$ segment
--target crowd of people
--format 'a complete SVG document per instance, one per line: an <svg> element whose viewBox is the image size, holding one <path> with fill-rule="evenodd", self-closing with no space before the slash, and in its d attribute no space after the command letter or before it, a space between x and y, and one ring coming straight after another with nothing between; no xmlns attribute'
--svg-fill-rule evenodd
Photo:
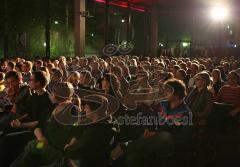
<svg viewBox="0 0 240 167"><path fill-rule="evenodd" d="M110 167L133 167L162 166L167 167L180 165L189 166L216 166L228 164L229 160L223 158L217 164L217 156L219 152L219 138L229 136L235 139L239 139L240 88L240 61L231 57L191 58L178 58L162 56L158 57L140 57L132 55L102 57L95 56L89 57L76 57L72 58L61 56L55 60L37 58L33 61L29 61L22 58L1 61L0 76L0 166L7 167L48 167L61 166L72 167L76 166L83 167L93 167L97 166ZM238 156L239 151L237 147L234 156Z"/></svg>

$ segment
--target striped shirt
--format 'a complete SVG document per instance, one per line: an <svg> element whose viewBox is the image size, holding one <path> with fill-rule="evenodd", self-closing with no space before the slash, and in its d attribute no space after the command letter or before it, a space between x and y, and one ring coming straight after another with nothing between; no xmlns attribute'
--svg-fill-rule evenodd
<svg viewBox="0 0 240 167"><path fill-rule="evenodd" d="M240 106L240 86L233 87L228 85L223 86L220 90L217 96L217 101L222 103L231 104L237 107L238 106Z"/></svg>

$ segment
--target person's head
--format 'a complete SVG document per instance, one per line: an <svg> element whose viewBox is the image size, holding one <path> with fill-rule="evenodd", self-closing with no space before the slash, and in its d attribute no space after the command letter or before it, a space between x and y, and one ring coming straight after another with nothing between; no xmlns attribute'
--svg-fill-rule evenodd
<svg viewBox="0 0 240 167"><path fill-rule="evenodd" d="M181 69L179 69L176 73L176 74L175 78L182 81L185 81L186 77L186 75L187 75L185 70Z"/></svg>
<svg viewBox="0 0 240 167"><path fill-rule="evenodd" d="M191 75L193 76L197 74L199 70L199 65L195 63L194 62L191 66Z"/></svg>
<svg viewBox="0 0 240 167"><path fill-rule="evenodd" d="M106 97L98 95L91 95L84 99L83 106L83 111L85 112L86 116L86 118L90 119L92 122L96 122L102 119L106 118L107 114L105 110L106 109L101 109L101 104L106 104L107 100L108 101Z"/></svg>
<svg viewBox="0 0 240 167"><path fill-rule="evenodd" d="M3 61L2 63L1 61L1 69L2 71L6 71L7 69L7 61Z"/></svg>
<svg viewBox="0 0 240 167"><path fill-rule="evenodd" d="M63 71L61 69L57 68L53 68L51 74L51 81L61 81L63 76Z"/></svg>
<svg viewBox="0 0 240 167"><path fill-rule="evenodd" d="M48 63L46 67L48 68L50 75L52 73L52 69L55 68L55 67L53 63Z"/></svg>
<svg viewBox="0 0 240 167"><path fill-rule="evenodd" d="M16 64L15 69L17 72L22 72L22 63L20 62Z"/></svg>
<svg viewBox="0 0 240 167"><path fill-rule="evenodd" d="M141 82L144 81L148 81L149 77L149 73L145 70L139 70L137 73L137 81Z"/></svg>
<svg viewBox="0 0 240 167"><path fill-rule="evenodd" d="M15 70L15 65L16 65L13 61L9 61L7 64L7 70L8 72L11 71Z"/></svg>
<svg viewBox="0 0 240 167"><path fill-rule="evenodd" d="M230 68L230 67L229 63L225 62L224 64L223 62L223 68L225 73L228 73Z"/></svg>
<svg viewBox="0 0 240 167"><path fill-rule="evenodd" d="M212 74L212 78L214 83L221 81L222 81L221 72L219 69L213 69Z"/></svg>
<svg viewBox="0 0 240 167"><path fill-rule="evenodd" d="M236 86L239 85L239 79L240 81L239 76L237 73L238 72L232 71L228 74L227 79L227 81L228 85L232 86Z"/></svg>
<svg viewBox="0 0 240 167"><path fill-rule="evenodd" d="M94 79L92 76L92 73L91 75L90 71L85 70L80 72L80 77L79 82L81 85L90 86L94 86L95 84L96 83L92 83Z"/></svg>
<svg viewBox="0 0 240 167"><path fill-rule="evenodd" d="M59 63L59 61L58 60L54 60L53 65L54 63L55 68L57 68Z"/></svg>
<svg viewBox="0 0 240 167"><path fill-rule="evenodd" d="M94 61L90 63L90 67L91 65L93 72L95 70L99 70L100 66L100 64L98 62Z"/></svg>
<svg viewBox="0 0 240 167"><path fill-rule="evenodd" d="M72 84L68 82L57 82L54 86L51 91L51 95L50 98L53 103L60 103L66 101L71 101L74 94L74 89Z"/></svg>
<svg viewBox="0 0 240 167"><path fill-rule="evenodd" d="M83 67L86 66L87 66L88 62L88 59L86 58L80 58L79 61L79 65Z"/></svg>
<svg viewBox="0 0 240 167"><path fill-rule="evenodd" d="M235 60L232 64L232 70L236 70L240 67L238 62L236 61Z"/></svg>
<svg viewBox="0 0 240 167"><path fill-rule="evenodd" d="M108 65L106 61L102 60L100 62L99 60L100 67L103 71L104 70L108 69Z"/></svg>
<svg viewBox="0 0 240 167"><path fill-rule="evenodd" d="M29 61L25 61L24 63L23 61L22 68L22 72L27 73L29 73L31 71L32 67L32 63Z"/></svg>
<svg viewBox="0 0 240 167"><path fill-rule="evenodd" d="M188 68L187 69L187 64L183 62L180 64L181 69L185 70L186 72Z"/></svg>
<svg viewBox="0 0 240 167"><path fill-rule="evenodd" d="M29 85L32 90L36 90L46 88L47 85L49 81L46 73L42 71L36 71L32 73L29 83Z"/></svg>
<svg viewBox="0 0 240 167"><path fill-rule="evenodd" d="M123 75L122 68L118 67L119 66L115 66L111 68L110 71L110 72L114 74L119 78L121 78Z"/></svg>
<svg viewBox="0 0 240 167"><path fill-rule="evenodd" d="M5 80L5 87L7 88L7 92L9 95L13 95L19 91L20 85L22 82L22 77L21 73L14 71L10 71L6 73Z"/></svg>
<svg viewBox="0 0 240 167"><path fill-rule="evenodd" d="M205 70L206 70L206 69L205 65L201 64L199 66L199 72L201 72Z"/></svg>
<svg viewBox="0 0 240 167"><path fill-rule="evenodd" d="M198 89L201 89L206 88L210 85L211 81L210 76L207 72L201 72L197 74L194 76L194 78L195 84Z"/></svg>
<svg viewBox="0 0 240 167"><path fill-rule="evenodd" d="M47 67L43 66L39 68L39 71L41 71L45 72L48 78L50 78L50 73Z"/></svg>
<svg viewBox="0 0 240 167"><path fill-rule="evenodd" d="M173 79L169 80L164 83L166 86L165 91L167 91L166 95L167 94L171 96L168 96L168 100L172 102L174 101L183 100L186 95L186 87L183 81L181 81L176 79Z"/></svg>
<svg viewBox="0 0 240 167"><path fill-rule="evenodd" d="M34 64L36 69L37 70L41 69L39 68L43 66L43 62L40 60L36 60Z"/></svg>
<svg viewBox="0 0 240 167"><path fill-rule="evenodd" d="M172 72L175 76L177 72L180 68L181 69L179 65L174 65L171 72Z"/></svg>
<svg viewBox="0 0 240 167"><path fill-rule="evenodd" d="M130 66L132 66L137 67L137 63L136 59L130 59Z"/></svg>
<svg viewBox="0 0 240 167"><path fill-rule="evenodd" d="M116 92L120 90L120 83L117 77L116 76L116 75L109 73L106 74L105 73L101 81L102 87L101 89L105 91L106 92L113 93L114 90Z"/></svg>
<svg viewBox="0 0 240 167"><path fill-rule="evenodd" d="M71 73L67 80L68 82L72 83L73 86L77 86L79 83L80 76L79 72L75 71Z"/></svg>
<svg viewBox="0 0 240 167"><path fill-rule="evenodd" d="M58 67L61 69L65 69L67 64L66 61L66 59L59 59Z"/></svg>

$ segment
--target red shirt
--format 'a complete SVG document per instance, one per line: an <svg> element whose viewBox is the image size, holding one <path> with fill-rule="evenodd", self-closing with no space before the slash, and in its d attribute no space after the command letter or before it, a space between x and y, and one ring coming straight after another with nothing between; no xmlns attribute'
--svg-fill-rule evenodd
<svg viewBox="0 0 240 167"><path fill-rule="evenodd" d="M240 106L240 86L234 87L227 85L224 86L220 89L217 97L217 101L222 103L231 104L237 107L238 106Z"/></svg>

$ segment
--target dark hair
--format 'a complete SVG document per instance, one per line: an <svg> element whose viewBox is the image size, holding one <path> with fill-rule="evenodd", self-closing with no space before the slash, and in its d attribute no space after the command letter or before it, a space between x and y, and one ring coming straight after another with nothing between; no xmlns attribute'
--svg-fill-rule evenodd
<svg viewBox="0 0 240 167"><path fill-rule="evenodd" d="M48 82L48 78L46 72L40 71L36 71L31 74L34 75L35 79L35 82L39 82L41 86L42 88L43 86L43 88L47 86Z"/></svg>
<svg viewBox="0 0 240 167"><path fill-rule="evenodd" d="M11 61L9 61L7 65L8 66L12 68L13 70L15 67L15 63Z"/></svg>
<svg viewBox="0 0 240 167"><path fill-rule="evenodd" d="M34 61L38 64L42 66L43 64L44 63L40 60L38 60Z"/></svg>
<svg viewBox="0 0 240 167"><path fill-rule="evenodd" d="M22 77L21 73L14 71L10 71L6 73L5 79L12 78L13 78L20 81L22 78Z"/></svg>
<svg viewBox="0 0 240 167"><path fill-rule="evenodd" d="M186 87L183 81L181 81L176 79L172 79L167 81L164 83L170 86L174 89L174 95L176 95L181 99L183 99L186 95Z"/></svg>
<svg viewBox="0 0 240 167"><path fill-rule="evenodd" d="M0 72L0 81L4 80L5 76L6 75L2 72Z"/></svg>
<svg viewBox="0 0 240 167"><path fill-rule="evenodd" d="M181 74L185 79L187 75L187 74L185 70L184 69L180 69L176 72L182 73Z"/></svg>
<svg viewBox="0 0 240 167"><path fill-rule="evenodd" d="M114 91L118 91L119 90L121 86L119 81L116 75L111 73L108 73L104 74L102 79L101 81L105 79L110 83L110 95L114 95L115 94Z"/></svg>
<svg viewBox="0 0 240 167"><path fill-rule="evenodd" d="M32 63L30 61L26 61L22 63L27 67L30 68L30 71L32 67Z"/></svg>

